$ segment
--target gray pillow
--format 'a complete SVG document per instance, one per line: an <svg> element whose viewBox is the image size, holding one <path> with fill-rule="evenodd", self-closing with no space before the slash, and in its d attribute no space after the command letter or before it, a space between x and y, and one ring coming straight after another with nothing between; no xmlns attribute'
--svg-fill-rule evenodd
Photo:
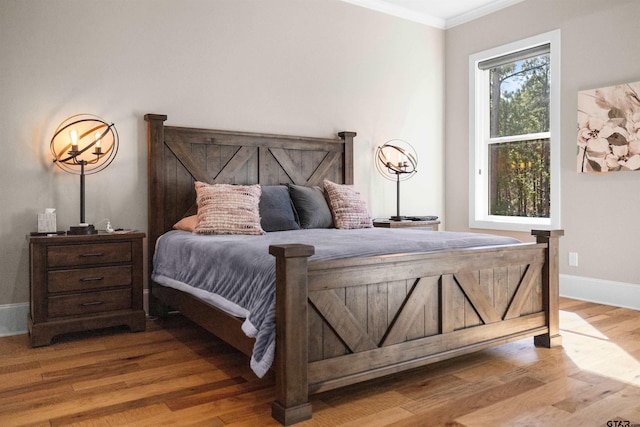
<svg viewBox="0 0 640 427"><path fill-rule="evenodd" d="M300 228L299 224L297 223L288 189L285 185L276 185L272 186L261 186L262 191L259 203L259 209L262 229L267 232L275 231L296 230Z"/></svg>
<svg viewBox="0 0 640 427"><path fill-rule="evenodd" d="M292 184L289 184L289 193L297 215L300 226L304 229L313 228L333 228L333 219L322 189L317 186L310 187Z"/></svg>

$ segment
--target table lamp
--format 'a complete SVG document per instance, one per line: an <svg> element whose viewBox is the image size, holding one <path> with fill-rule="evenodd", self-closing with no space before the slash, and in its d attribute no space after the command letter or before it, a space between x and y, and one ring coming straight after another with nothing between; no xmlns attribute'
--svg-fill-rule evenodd
<svg viewBox="0 0 640 427"><path fill-rule="evenodd" d="M119 145L118 133L113 123L109 124L97 116L86 114L80 114L68 118L59 125L54 134L50 144L50 148L54 159L54 163L67 172L80 175L80 222L78 226L71 226L67 233L73 235L96 234L97 232L94 226L85 222L85 175L94 174L106 168L113 160L117 153Z"/></svg>
<svg viewBox="0 0 640 427"><path fill-rule="evenodd" d="M406 180L413 176L417 171L418 160L417 155L413 147L407 142L403 140L395 139L387 142L378 148L376 153L375 160L376 167L380 174L387 179L396 181L397 202L396 207L396 215L389 218L392 221L400 221L407 218L400 215L400 181Z"/></svg>

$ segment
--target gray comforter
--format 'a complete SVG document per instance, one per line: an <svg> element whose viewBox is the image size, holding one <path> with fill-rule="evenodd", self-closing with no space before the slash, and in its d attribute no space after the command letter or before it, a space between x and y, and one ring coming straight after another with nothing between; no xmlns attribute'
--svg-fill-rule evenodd
<svg viewBox="0 0 640 427"><path fill-rule="evenodd" d="M268 247L273 244L302 243L315 246L315 254L309 259L318 260L372 256L393 253L438 251L442 249L475 247L519 243L516 239L488 234L449 232L435 232L417 228L393 229L371 228L355 230L317 229L272 232L260 236L238 235L201 235L175 230L168 232L157 241L152 278L155 282L183 290L205 299L233 315L245 318L243 325L244 334L256 338L250 365L258 377L262 377L270 367L275 353L275 258L268 253Z"/></svg>

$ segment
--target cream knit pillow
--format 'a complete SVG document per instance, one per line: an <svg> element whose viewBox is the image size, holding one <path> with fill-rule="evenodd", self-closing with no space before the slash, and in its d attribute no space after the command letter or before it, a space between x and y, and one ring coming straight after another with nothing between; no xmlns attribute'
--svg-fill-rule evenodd
<svg viewBox="0 0 640 427"><path fill-rule="evenodd" d="M366 206L366 202L361 198L360 193L356 191L352 185L343 185L334 183L328 180L324 180L324 188L336 228L340 229L373 228L372 220Z"/></svg>
<svg viewBox="0 0 640 427"><path fill-rule="evenodd" d="M195 231L201 234L246 234L257 235L264 234L260 221L259 206L261 191L260 185L207 184L202 182L195 182L198 211L197 215L198 221Z"/></svg>

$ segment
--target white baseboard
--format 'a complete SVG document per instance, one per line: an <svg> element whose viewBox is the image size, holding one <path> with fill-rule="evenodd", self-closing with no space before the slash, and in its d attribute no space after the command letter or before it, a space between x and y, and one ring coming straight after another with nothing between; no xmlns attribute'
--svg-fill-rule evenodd
<svg viewBox="0 0 640 427"><path fill-rule="evenodd" d="M619 307L640 310L640 284L634 284L597 279L560 274L560 295L564 297L591 302Z"/></svg>
<svg viewBox="0 0 640 427"><path fill-rule="evenodd" d="M27 319L29 311L29 303L20 303L18 304L12 304L0 305L0 337L23 334L28 332Z"/></svg>

